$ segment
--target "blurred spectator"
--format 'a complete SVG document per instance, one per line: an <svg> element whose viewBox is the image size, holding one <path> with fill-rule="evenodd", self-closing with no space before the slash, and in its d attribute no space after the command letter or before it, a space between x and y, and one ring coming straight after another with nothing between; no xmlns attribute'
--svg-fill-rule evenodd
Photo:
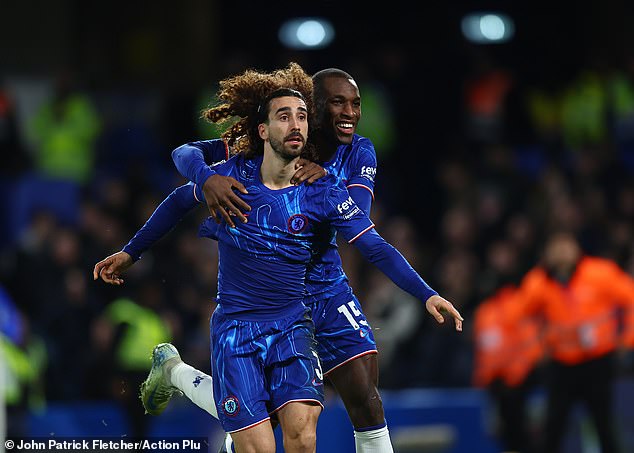
<svg viewBox="0 0 634 453"><path fill-rule="evenodd" d="M563 94L555 87L550 86L546 87L532 87L526 90L525 97L525 106L528 118L528 124L525 125L531 132L534 141L550 151L556 151L561 149L562 143L562 122L561 105Z"/></svg>
<svg viewBox="0 0 634 453"><path fill-rule="evenodd" d="M426 311L422 303L398 287L381 272L372 266L368 269L369 275L364 286L366 287L364 300L366 316L373 329L379 352L379 364L381 371L381 382L383 386L395 388L406 386L402 366L409 362L410 352L415 346ZM404 217L396 217L386 221L383 228L385 238L392 244L396 246L414 268L420 268L419 244L415 228L411 221ZM377 215L376 219L382 218Z"/></svg>
<svg viewBox="0 0 634 453"><path fill-rule="evenodd" d="M79 372L68 374L66 370L71 369L77 360L82 360L90 354L89 345L85 340L89 335L90 322L97 313L96 307L92 304L87 291L87 276L82 270L85 264L82 260L81 239L74 231L64 228L57 228L51 237L44 264L47 270L45 275L39 276L39 281L43 286L43 290L39 291L37 308L31 315L39 331L45 338L50 359L56 365L47 371L47 395L49 399L61 400L78 399L82 398L83 372Z"/></svg>
<svg viewBox="0 0 634 453"><path fill-rule="evenodd" d="M509 218L504 225L505 231L505 235L509 240L517 251L519 264L518 262L519 269L527 269L535 263L537 254L536 250L539 238L535 219L524 212L514 212Z"/></svg>
<svg viewBox="0 0 634 453"><path fill-rule="evenodd" d="M408 356L411 349L411 342L415 339L420 327L425 311L421 302L399 288L381 272L373 271L369 281L368 295L365 301L367 318L374 331L377 347L380 352L379 357L379 365L383 371L381 375L381 384L388 387L400 387L401 367L407 360L402 360L404 356Z"/></svg>
<svg viewBox="0 0 634 453"><path fill-rule="evenodd" d="M473 316L475 353L473 383L477 387L487 390L493 402L495 410L495 434L504 450L516 452L533 452L532 437L529 429L527 403L529 393L535 385L535 374L539 361L543 356L543 349L540 339L540 326L538 321L532 318L525 318L518 324L509 323L509 314L517 304L515 294L517 290L513 284L504 286L478 306Z"/></svg>
<svg viewBox="0 0 634 453"><path fill-rule="evenodd" d="M601 75L594 70L588 69L581 72L566 90L562 99L562 133L565 145L574 151L579 151L586 147L604 143L607 137L607 122L608 100Z"/></svg>
<svg viewBox="0 0 634 453"><path fill-rule="evenodd" d="M497 143L505 139L507 97L514 84L514 79L510 71L495 62L492 56L481 49L473 48L473 71L464 82L464 106L466 118L466 134L468 138L476 142L491 143Z"/></svg>
<svg viewBox="0 0 634 453"><path fill-rule="evenodd" d="M573 235L569 233L555 233L548 238L540 265L529 271L522 281L518 294L522 308L516 312L513 325L519 326L520 321L529 316L540 314L546 322L545 343L551 359L547 372L548 406L544 430L545 436L540 452L558 452L567 429L567 424L573 405L576 401L584 402L596 427L602 453L609 453L618 451L614 422L612 384L615 373L615 353L634 348L634 279L609 260L586 255ZM624 325L623 329L618 328L621 321Z"/></svg>
<svg viewBox="0 0 634 453"><path fill-rule="evenodd" d="M469 249L475 247L479 232L476 218L471 207L465 203L461 205L456 205L447 208L441 220L442 236L447 247L456 249L461 248Z"/></svg>
<svg viewBox="0 0 634 453"><path fill-rule="evenodd" d="M473 195L474 179L473 168L466 160L455 157L451 157L446 159L438 165L438 170L436 174L438 180L437 184L443 193L446 206L453 206L463 204L471 201Z"/></svg>
<svg viewBox="0 0 634 453"><path fill-rule="evenodd" d="M36 147L34 159L36 167L41 174L50 178L67 180L82 184L87 182L93 176L93 167L95 156L95 143L102 127L100 117L89 95L78 90L75 85L74 74L67 70L63 70L58 76L52 98L42 105L30 125L30 134Z"/></svg>
<svg viewBox="0 0 634 453"><path fill-rule="evenodd" d="M28 320L20 311L2 287L0 287L0 355L1 361L0 365L3 399L7 407L8 417L7 436L28 436L28 412L42 410L45 404L44 391L44 371L47 365L46 349L42 340L31 331Z"/></svg>
<svg viewBox="0 0 634 453"><path fill-rule="evenodd" d="M64 71L59 74L52 97L42 103L34 116L29 118L26 126L33 148L31 157L33 162L33 172L24 172L24 163L20 163L23 149L19 140L9 139L7 150L11 158L6 161L19 164L12 176L20 175L6 187L6 193L10 195L6 202L6 210L12 214L8 216L2 216L2 228L6 230L7 241L11 243L16 240L31 221L32 217L43 211L50 213L63 223L70 225L77 223L79 213L80 191L88 184L93 176L96 143L102 127L100 117L89 94L79 91L74 84L74 74L68 71Z"/></svg>
<svg viewBox="0 0 634 453"><path fill-rule="evenodd" d="M113 370L106 376L112 376L111 385L112 396L123 404L130 419L133 437L142 438L146 436L148 419L144 415L143 408L138 399L138 388L145 378L149 366L148 357L155 345L161 343L171 341L172 337L169 321L159 315L153 307L143 305L126 298L120 298L109 304L102 314L100 322L95 325L95 340L105 343L100 347L113 350L112 362ZM154 289L151 283L144 287L151 292L150 297L145 299L146 304L152 304L156 301Z"/></svg>

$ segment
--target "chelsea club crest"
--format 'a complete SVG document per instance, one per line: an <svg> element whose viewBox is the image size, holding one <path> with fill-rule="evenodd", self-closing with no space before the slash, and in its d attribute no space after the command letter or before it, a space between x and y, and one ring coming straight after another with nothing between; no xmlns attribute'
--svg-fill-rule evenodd
<svg viewBox="0 0 634 453"><path fill-rule="evenodd" d="M306 216L302 214L294 214L289 218L287 223L289 231L294 234L299 234L305 229L308 224L308 220Z"/></svg>
<svg viewBox="0 0 634 453"><path fill-rule="evenodd" d="M232 417L237 415L240 409L239 402L237 398L233 396L229 396L223 400L222 405L223 412L228 416Z"/></svg>

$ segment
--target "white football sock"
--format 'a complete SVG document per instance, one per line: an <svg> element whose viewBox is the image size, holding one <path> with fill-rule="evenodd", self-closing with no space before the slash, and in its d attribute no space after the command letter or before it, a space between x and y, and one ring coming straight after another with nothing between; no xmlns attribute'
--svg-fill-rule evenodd
<svg viewBox="0 0 634 453"><path fill-rule="evenodd" d="M218 420L217 410L213 396L212 377L183 362L179 362L169 371L169 377L171 384L183 392L191 401Z"/></svg>
<svg viewBox="0 0 634 453"><path fill-rule="evenodd" d="M354 431L355 441L355 447L356 453L393 453L393 450L387 426L383 426L382 428L365 431Z"/></svg>

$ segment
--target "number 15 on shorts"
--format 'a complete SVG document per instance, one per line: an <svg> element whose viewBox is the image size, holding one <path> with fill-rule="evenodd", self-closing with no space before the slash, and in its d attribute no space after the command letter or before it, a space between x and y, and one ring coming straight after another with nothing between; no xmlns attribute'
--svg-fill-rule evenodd
<svg viewBox="0 0 634 453"><path fill-rule="evenodd" d="M341 304L337 309L339 313L343 314L355 330L359 330L360 328L359 322L360 323L366 326L368 325L367 321L360 319L358 323L355 318L359 318L362 314L356 306L355 301L351 301L346 304Z"/></svg>

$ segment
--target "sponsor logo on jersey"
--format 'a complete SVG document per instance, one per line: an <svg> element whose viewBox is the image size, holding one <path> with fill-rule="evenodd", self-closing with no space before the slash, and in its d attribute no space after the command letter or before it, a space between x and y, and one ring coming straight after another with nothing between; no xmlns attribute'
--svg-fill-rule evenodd
<svg viewBox="0 0 634 453"><path fill-rule="evenodd" d="M228 416L232 417L237 415L240 410L240 406L239 402L237 398L233 396L229 396L223 400L222 405L223 412Z"/></svg>
<svg viewBox="0 0 634 453"><path fill-rule="evenodd" d="M302 214L294 214L289 218L287 223L289 231L294 234L299 234L305 229L308 224L308 220L306 216Z"/></svg>
<svg viewBox="0 0 634 453"><path fill-rule="evenodd" d="M372 181L374 181L376 175L376 171L377 171L376 167L370 167L362 166L361 171L361 176L366 178Z"/></svg>
<svg viewBox="0 0 634 453"><path fill-rule="evenodd" d="M358 213L360 210L350 195L347 200L337 205L337 209L343 219L347 220L351 218Z"/></svg>

